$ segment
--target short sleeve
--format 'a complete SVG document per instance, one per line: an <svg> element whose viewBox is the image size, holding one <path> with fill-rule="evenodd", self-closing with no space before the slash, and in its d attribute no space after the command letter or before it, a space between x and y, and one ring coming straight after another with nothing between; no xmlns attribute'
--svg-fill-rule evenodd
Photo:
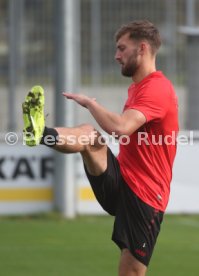
<svg viewBox="0 0 199 276"><path fill-rule="evenodd" d="M157 81L158 82L154 81L152 83L146 84L141 87L136 93L135 97L133 98L131 102L129 102L128 109L135 109L143 113L146 118L147 122L154 120L156 120L164 118L167 112L169 106L170 90L168 84L166 86L161 84Z"/></svg>

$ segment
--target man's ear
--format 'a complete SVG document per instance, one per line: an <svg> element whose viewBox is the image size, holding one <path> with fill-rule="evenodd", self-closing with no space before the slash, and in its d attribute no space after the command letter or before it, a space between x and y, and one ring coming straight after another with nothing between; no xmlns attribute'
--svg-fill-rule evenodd
<svg viewBox="0 0 199 276"><path fill-rule="evenodd" d="M148 45L145 41L141 41L139 47L139 54L142 55L145 53L149 46Z"/></svg>

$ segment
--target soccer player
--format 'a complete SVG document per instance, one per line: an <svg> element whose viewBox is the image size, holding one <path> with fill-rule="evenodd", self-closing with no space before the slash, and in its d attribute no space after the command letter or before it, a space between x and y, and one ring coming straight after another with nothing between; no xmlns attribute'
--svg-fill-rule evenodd
<svg viewBox="0 0 199 276"><path fill-rule="evenodd" d="M43 89L39 86L33 87L23 104L24 130L24 138L27 145L32 146L39 144L48 145L48 141L55 150L65 153L73 153L80 152L88 179L98 201L107 213L115 217L112 239L122 251L119 266L119 276L145 276L159 232L164 213L168 202L170 190L170 184L172 177L172 168L176 152L176 138L178 131L178 108L177 99L172 84L161 72L156 70L156 55L161 43L159 31L150 21L140 20L123 25L116 33L116 49L115 58L121 66L121 72L123 76L130 77L133 81L128 90L128 96L122 114L118 114L108 111L95 100L84 95L77 94L63 93L64 98L71 100L88 109L97 122L105 132L117 136L120 143L119 155L115 157L108 146L101 142L100 133L91 125L86 124L71 128L63 127L49 128L45 127L44 113L43 109L44 103Z"/></svg>

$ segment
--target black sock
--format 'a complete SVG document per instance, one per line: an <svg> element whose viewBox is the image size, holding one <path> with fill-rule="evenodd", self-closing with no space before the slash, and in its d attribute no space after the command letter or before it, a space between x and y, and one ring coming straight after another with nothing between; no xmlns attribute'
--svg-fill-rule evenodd
<svg viewBox="0 0 199 276"><path fill-rule="evenodd" d="M42 138L40 142L40 144L45 145L51 147L52 147L57 144L58 140L59 141L58 137L59 135L57 131L55 130L57 129L45 127L44 130Z"/></svg>

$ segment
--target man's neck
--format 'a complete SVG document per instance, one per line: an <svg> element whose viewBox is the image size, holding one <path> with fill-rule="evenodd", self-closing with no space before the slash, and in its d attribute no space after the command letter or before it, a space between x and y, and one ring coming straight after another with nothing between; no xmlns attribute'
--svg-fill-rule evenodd
<svg viewBox="0 0 199 276"><path fill-rule="evenodd" d="M149 66L148 65L144 66L143 66L139 68L138 69L136 73L132 78L134 83L139 83L141 81L147 76L152 73L156 71L156 69L155 62L153 63Z"/></svg>

